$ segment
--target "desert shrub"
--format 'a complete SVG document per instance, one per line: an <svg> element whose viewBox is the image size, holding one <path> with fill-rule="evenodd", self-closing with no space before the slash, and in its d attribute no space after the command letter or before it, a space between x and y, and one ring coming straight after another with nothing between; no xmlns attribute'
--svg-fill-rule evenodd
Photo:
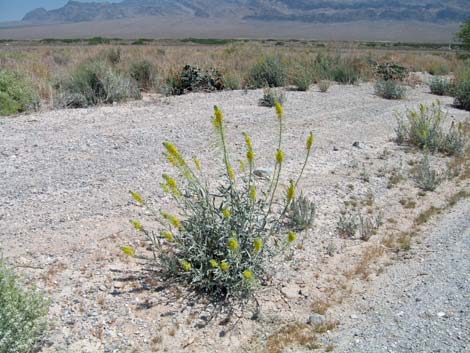
<svg viewBox="0 0 470 353"><path fill-rule="evenodd" d="M146 60L136 62L132 63L129 70L130 72L130 76L137 82L138 86L141 90L149 91L153 88L156 82L157 78L157 73L155 68L150 62Z"/></svg>
<svg viewBox="0 0 470 353"><path fill-rule="evenodd" d="M305 73L306 74L300 75L298 75L294 76L293 80L293 84L297 87L297 90L302 91L307 91L309 88L312 81L309 75Z"/></svg>
<svg viewBox="0 0 470 353"><path fill-rule="evenodd" d="M302 231L311 227L314 221L316 212L316 208L315 203L311 201L302 195L302 194L298 197L293 199L290 206L288 213L288 221L291 228L297 231Z"/></svg>
<svg viewBox="0 0 470 353"><path fill-rule="evenodd" d="M399 99L403 99L406 94L406 89L403 85L396 81L392 80L386 81L378 81L375 85L375 94L383 98L392 100Z"/></svg>
<svg viewBox="0 0 470 353"><path fill-rule="evenodd" d="M327 92L331 85L331 82L327 80L322 80L318 82L318 85L320 92L324 93Z"/></svg>
<svg viewBox="0 0 470 353"><path fill-rule="evenodd" d="M321 52L316 55L313 65L313 71L314 81L318 82L321 80L333 80L332 72L337 60L334 58Z"/></svg>
<svg viewBox="0 0 470 353"><path fill-rule="evenodd" d="M68 107L73 108L86 107L104 103L111 103L123 101L127 99L139 99L141 96L137 87L130 78L119 72L113 69L101 61L93 61L82 65L66 79L58 84L59 94L57 98L57 104L61 107Z"/></svg>
<svg viewBox="0 0 470 353"><path fill-rule="evenodd" d="M237 76L233 74L225 74L224 77L225 88L229 90L237 90L241 88L241 82L238 76Z"/></svg>
<svg viewBox="0 0 470 353"><path fill-rule="evenodd" d="M121 49L119 48L110 48L112 49L108 49L104 54L105 59L112 65L117 65L121 60Z"/></svg>
<svg viewBox="0 0 470 353"><path fill-rule="evenodd" d="M283 90L279 89L265 88L263 91L263 96L258 102L260 106L269 107L273 107L278 103L282 104L285 102L286 98Z"/></svg>
<svg viewBox="0 0 470 353"><path fill-rule="evenodd" d="M430 163L429 157L426 153L423 158L416 168L415 175L415 180L417 185L421 190L426 191L434 191L440 183L442 181L442 177L435 170L431 168Z"/></svg>
<svg viewBox="0 0 470 353"><path fill-rule="evenodd" d="M440 102L438 101L429 106L421 104L419 111L413 111L411 110L406 113L406 119L400 115L397 118L398 123L395 131L397 135L396 142L399 144L407 144L415 146L421 149L433 152L437 151L451 155L458 155L463 153L470 137L463 124L458 124L452 123L448 131L446 133L442 126L442 122L446 120L447 115L442 110Z"/></svg>
<svg viewBox="0 0 470 353"><path fill-rule="evenodd" d="M224 173L223 179L217 182L217 190L210 190L208 181L203 179L201 163L195 158L193 167L172 143L164 142L165 156L176 171L177 178L164 174L162 188L179 206L179 215L153 210L147 202L138 193L132 193L136 202L151 211L162 228L157 231L148 231L139 221L133 221L134 227L145 235L152 245L156 263L169 278L184 283L195 290L204 292L217 299L242 298L250 296L259 282L265 279L271 268L269 264L274 254L279 254L297 239L297 234L285 226L286 215L295 196L296 188L309 158L313 142L313 134L307 138L304 166L295 180L291 181L281 201L276 196L284 164L284 154L281 143L283 132L284 120L282 107L279 103L276 107L279 125L279 135L276 147L274 172L268 185L254 178L255 162L255 154L250 137L245 134L246 150L246 168L243 176L238 177L235 173L226 138L224 118L220 109L216 107L213 122L221 150Z"/></svg>
<svg viewBox="0 0 470 353"><path fill-rule="evenodd" d="M358 223L358 219L357 215L345 209L341 214L338 220L336 228L339 234L343 238L353 238L357 231L359 225Z"/></svg>
<svg viewBox="0 0 470 353"><path fill-rule="evenodd" d="M23 75L17 72L4 69L0 69L0 115L11 115L32 110L37 109L39 105L39 98L33 88L32 82Z"/></svg>
<svg viewBox="0 0 470 353"><path fill-rule="evenodd" d="M382 63L384 64L379 64L376 69L377 74L380 79L380 80L387 81L391 80L396 81L403 81L406 77L408 73L407 69L403 66L397 64L391 63Z"/></svg>
<svg viewBox="0 0 470 353"><path fill-rule="evenodd" d="M356 83L359 79L360 77L360 73L356 67L345 63L339 65L333 69L331 74L332 80L333 80L339 83L346 84L352 84Z"/></svg>
<svg viewBox="0 0 470 353"><path fill-rule="evenodd" d="M286 84L287 76L287 70L286 66L279 57L267 56L262 59L251 68L248 75L248 81L249 85L257 88L268 87L281 87Z"/></svg>
<svg viewBox="0 0 470 353"><path fill-rule="evenodd" d="M200 92L198 91L209 92L219 90L223 90L225 86L223 75L215 69L212 68L205 70L197 66L186 65L180 72L172 72L167 79L167 94L176 95L180 95L189 92Z"/></svg>
<svg viewBox="0 0 470 353"><path fill-rule="evenodd" d="M0 352L5 353L30 353L34 347L43 335L47 327L48 301L44 299L42 295L33 289L26 289L22 287L12 270L6 266L2 259L0 259Z"/></svg>
<svg viewBox="0 0 470 353"><path fill-rule="evenodd" d="M470 111L470 79L466 80L460 81L456 84L454 92L455 97L454 104L457 107L465 110Z"/></svg>
<svg viewBox="0 0 470 353"><path fill-rule="evenodd" d="M431 81L430 85L430 89L432 94L443 96L446 95L452 95L453 91L453 86L450 80L442 78L435 78Z"/></svg>

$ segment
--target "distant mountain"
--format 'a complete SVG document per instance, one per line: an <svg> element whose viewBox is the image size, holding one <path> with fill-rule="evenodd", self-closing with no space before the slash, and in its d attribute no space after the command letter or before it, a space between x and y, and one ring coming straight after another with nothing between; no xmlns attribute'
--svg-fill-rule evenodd
<svg viewBox="0 0 470 353"><path fill-rule="evenodd" d="M24 16L23 21L38 23L62 23L119 19L146 16L175 16L206 17L228 17L267 21L331 22L336 22L388 20L436 22L450 22L461 21L470 17L470 0L334 0L330 1L324 0L125 0L118 3L87 3L75 1L69 1L64 7L49 11L42 8L35 9Z"/></svg>

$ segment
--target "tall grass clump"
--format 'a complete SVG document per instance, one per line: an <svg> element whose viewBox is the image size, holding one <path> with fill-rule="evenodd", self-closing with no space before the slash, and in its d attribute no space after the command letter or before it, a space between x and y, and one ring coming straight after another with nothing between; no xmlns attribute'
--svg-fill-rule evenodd
<svg viewBox="0 0 470 353"><path fill-rule="evenodd" d="M181 95L190 92L206 92L219 91L225 89L225 83L223 75L215 68L204 69L198 66L186 65L179 71L175 71L171 72L166 81L165 93L171 95Z"/></svg>
<svg viewBox="0 0 470 353"><path fill-rule="evenodd" d="M33 88L32 82L23 75L17 72L5 69L0 69L0 115L11 115L36 109L39 107L39 98Z"/></svg>
<svg viewBox="0 0 470 353"><path fill-rule="evenodd" d="M99 104L106 104L123 101L130 99L140 99L141 97L139 90L131 78L115 70L102 61L93 61L81 65L71 76L59 83L58 87L59 93L57 103L60 107L75 108L93 106Z"/></svg>
<svg viewBox="0 0 470 353"><path fill-rule="evenodd" d="M27 353L32 352L37 342L41 339L47 328L47 317L49 303L36 290L23 288L18 279L9 267L0 258L0 353Z"/></svg>
<svg viewBox="0 0 470 353"><path fill-rule="evenodd" d="M409 110L406 114L406 118L400 115L397 118L398 124L395 130L397 135L396 140L397 144L406 144L418 147L423 150L427 150L431 152L441 152L450 155L459 155L463 153L469 140L469 135L462 123L456 124L453 121L447 132L443 130L442 123L446 120L447 116L443 111L440 102L438 101L429 106L421 104L418 111Z"/></svg>
<svg viewBox="0 0 470 353"><path fill-rule="evenodd" d="M375 85L375 93L382 98L392 100L396 100L405 98L406 94L406 89L403 85L398 82L394 80L389 80L385 81L378 81Z"/></svg>
<svg viewBox="0 0 470 353"><path fill-rule="evenodd" d="M148 60L142 60L137 62L133 62L130 66L129 72L131 77L137 82L139 89L146 91L150 91L155 86L157 79L157 72L155 68Z"/></svg>
<svg viewBox="0 0 470 353"><path fill-rule="evenodd" d="M271 262L274 256L290 248L297 238L297 234L288 226L287 217L299 183L312 150L313 136L311 132L304 148L305 157L302 169L296 177L290 180L288 188L279 194L281 175L285 162L283 147L284 116L282 106L277 103L276 108L278 124L278 140L273 149L274 171L268 184L264 184L255 178L255 153L250 135L245 134L246 158L240 165L241 176L236 174L229 149L223 112L216 106L212 121L221 151L223 174L215 189L209 188L210 182L203 177L203 167L198 159L189 162L171 142L164 142L164 155L175 170L175 176L163 174L163 190L170 195L180 210L171 214L162 210L156 211L137 193L131 193L136 202L150 212L160 226L159 231L151 231L137 221L132 221L135 228L146 236L154 250L154 260L169 278L184 283L194 290L208 294L214 299L224 300L249 298L272 269Z"/></svg>
<svg viewBox="0 0 470 353"><path fill-rule="evenodd" d="M286 65L282 62L281 58L277 56L266 56L256 63L250 70L248 74L248 84L253 87L257 88L270 87L281 87L285 85L287 81L287 69Z"/></svg>
<svg viewBox="0 0 470 353"><path fill-rule="evenodd" d="M433 78L430 84L430 89L432 94L443 96L447 95L451 96L452 95L454 90L452 82L450 80L442 78Z"/></svg>

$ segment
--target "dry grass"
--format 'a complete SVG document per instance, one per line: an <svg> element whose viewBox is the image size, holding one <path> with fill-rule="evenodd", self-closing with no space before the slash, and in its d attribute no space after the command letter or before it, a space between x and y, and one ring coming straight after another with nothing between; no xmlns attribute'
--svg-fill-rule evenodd
<svg viewBox="0 0 470 353"><path fill-rule="evenodd" d="M463 65L452 53L429 53L424 55L418 51L396 51L392 53L382 50L360 49L358 45L331 43L322 48L314 47L307 42L303 45L299 42L276 47L275 42L261 41L238 42L222 45L199 45L159 41L146 45L82 45L57 45L19 44L1 47L0 58L0 68L10 68L25 73L32 78L37 89L43 100L52 103L54 87L58 81L86 61L98 57L105 58L112 49L120 49L120 60L115 65L118 70L128 72L131 64L143 60L149 61L156 68L162 83L167 77L187 64L216 68L226 76L243 84L250 67L265 55L279 55L284 63L289 64L293 67L308 67L319 52L334 56L339 55L359 69L362 79L373 79L375 73L369 62L382 62L391 61L400 63L413 70L420 71L427 70L431 67L459 67ZM292 72L288 77L292 82Z"/></svg>
<svg viewBox="0 0 470 353"><path fill-rule="evenodd" d="M369 277L372 272L371 265L375 260L379 258L384 254L385 250L383 246L379 245L374 245L367 247L363 253L361 258L359 262L355 265L353 269L345 273L346 277L351 278L355 278L359 277L365 280Z"/></svg>

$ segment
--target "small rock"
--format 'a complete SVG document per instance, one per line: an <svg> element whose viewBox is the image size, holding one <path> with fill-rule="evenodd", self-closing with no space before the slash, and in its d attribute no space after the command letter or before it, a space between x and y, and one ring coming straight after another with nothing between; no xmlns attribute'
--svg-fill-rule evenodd
<svg viewBox="0 0 470 353"><path fill-rule="evenodd" d="M269 179L273 172L271 168L257 168L259 169L255 169L253 172L254 175L261 178Z"/></svg>
<svg viewBox="0 0 470 353"><path fill-rule="evenodd" d="M333 151L339 151L339 150L335 145L333 148Z"/></svg>
<svg viewBox="0 0 470 353"><path fill-rule="evenodd" d="M352 146L360 149L364 148L364 145L361 143L357 141L355 141L352 145Z"/></svg>
<svg viewBox="0 0 470 353"><path fill-rule="evenodd" d="M325 321L326 321L324 316L316 313L309 315L307 322L308 324L313 325L321 325L325 323Z"/></svg>
<svg viewBox="0 0 470 353"><path fill-rule="evenodd" d="M286 296L288 298L294 299L299 297L300 288L297 285L291 284L281 289L282 294Z"/></svg>
<svg viewBox="0 0 470 353"><path fill-rule="evenodd" d="M441 318L446 316L446 313L444 312L439 312L438 311L437 316Z"/></svg>
<svg viewBox="0 0 470 353"><path fill-rule="evenodd" d="M354 319L358 319L358 316L354 314L353 314L349 316L351 317L349 318Z"/></svg>

